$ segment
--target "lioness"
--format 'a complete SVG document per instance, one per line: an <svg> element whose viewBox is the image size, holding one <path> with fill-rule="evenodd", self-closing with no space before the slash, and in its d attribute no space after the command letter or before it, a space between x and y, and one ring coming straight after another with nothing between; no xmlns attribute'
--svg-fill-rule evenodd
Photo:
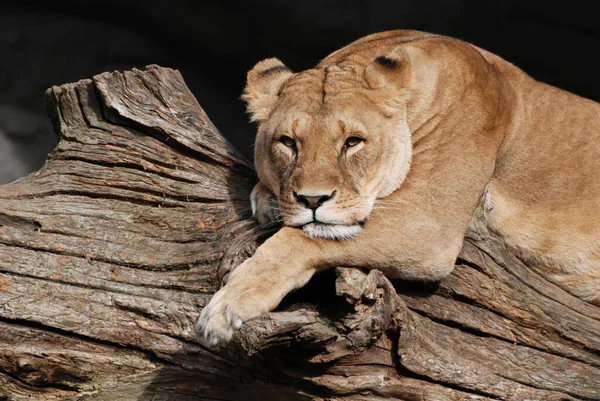
<svg viewBox="0 0 600 401"><path fill-rule="evenodd" d="M227 285L217 292L198 318L195 329L211 344L228 341L244 321L274 309L287 293L304 285L316 271L335 266L359 266L381 270L387 277L416 280L441 280L452 271L470 220L481 201L488 228L504 240L508 247L539 273L581 298L600 306L600 104L536 81L503 59L467 43L446 37L413 31L392 31L367 36L333 53L312 69L295 74L276 58L261 61L249 72L243 98L253 121L259 122L254 161L260 181L250 196L254 214L261 223L280 218L285 226L258 248L257 253L232 272Z"/></svg>

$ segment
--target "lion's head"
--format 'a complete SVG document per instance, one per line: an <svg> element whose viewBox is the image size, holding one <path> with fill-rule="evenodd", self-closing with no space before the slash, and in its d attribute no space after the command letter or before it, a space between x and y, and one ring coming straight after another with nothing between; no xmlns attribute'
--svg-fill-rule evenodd
<svg viewBox="0 0 600 401"><path fill-rule="evenodd" d="M412 145L406 115L406 103L410 95L407 83L410 77L410 60L405 50L398 48L390 54L372 59L366 63L346 60L342 63L322 66L295 74L277 59L268 59L260 62L248 73L247 84L243 96L252 119L259 123L255 147L255 164L261 184L273 193L278 201L279 211L285 225L301 228L311 237L342 239L358 235L373 209L376 199L387 196L399 188L409 171Z"/></svg>

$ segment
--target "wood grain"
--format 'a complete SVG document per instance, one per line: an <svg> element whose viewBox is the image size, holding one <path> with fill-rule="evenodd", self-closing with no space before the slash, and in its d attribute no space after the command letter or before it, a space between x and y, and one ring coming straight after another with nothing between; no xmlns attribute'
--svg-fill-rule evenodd
<svg viewBox="0 0 600 401"><path fill-rule="evenodd" d="M316 277L307 287L288 297L278 310L245 323L230 346L216 350L204 347L192 334L193 321L233 268L252 253L274 231L258 227L249 218L249 193L256 180L252 167L217 131L188 89L178 71L151 65L142 70L99 74L93 78L47 90L48 113L61 140L40 171L0 188L0 400L15 400L461 400L600 400L600 309L575 298L533 272L505 249L475 215L454 273L437 286L390 281L377 271L343 268Z"/></svg>

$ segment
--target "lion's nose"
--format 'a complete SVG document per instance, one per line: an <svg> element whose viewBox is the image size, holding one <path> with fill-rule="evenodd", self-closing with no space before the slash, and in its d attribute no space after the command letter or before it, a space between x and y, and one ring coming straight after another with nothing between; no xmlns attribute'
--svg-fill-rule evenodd
<svg viewBox="0 0 600 401"><path fill-rule="evenodd" d="M321 195L311 196L299 194L295 192L293 194L297 201L305 206L311 210L315 210L319 207L325 202L333 198L337 191L333 191L330 195Z"/></svg>

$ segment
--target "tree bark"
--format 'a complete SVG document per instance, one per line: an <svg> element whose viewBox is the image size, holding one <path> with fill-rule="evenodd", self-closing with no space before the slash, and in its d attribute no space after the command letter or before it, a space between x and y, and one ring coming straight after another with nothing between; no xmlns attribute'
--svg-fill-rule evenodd
<svg viewBox="0 0 600 401"><path fill-rule="evenodd" d="M529 270L494 237L475 214L454 272L437 286L390 281L377 271L343 268L318 275L306 288L288 296L278 310L245 323L229 346L216 350L205 347L192 335L193 321L232 268L248 257L273 230L258 227L250 218L248 195L256 179L251 166L220 134L197 103L177 71L150 65L144 70L109 73L47 90L48 111L60 141L40 171L0 189L0 400L388 400L600 400L600 309L576 298Z"/></svg>

